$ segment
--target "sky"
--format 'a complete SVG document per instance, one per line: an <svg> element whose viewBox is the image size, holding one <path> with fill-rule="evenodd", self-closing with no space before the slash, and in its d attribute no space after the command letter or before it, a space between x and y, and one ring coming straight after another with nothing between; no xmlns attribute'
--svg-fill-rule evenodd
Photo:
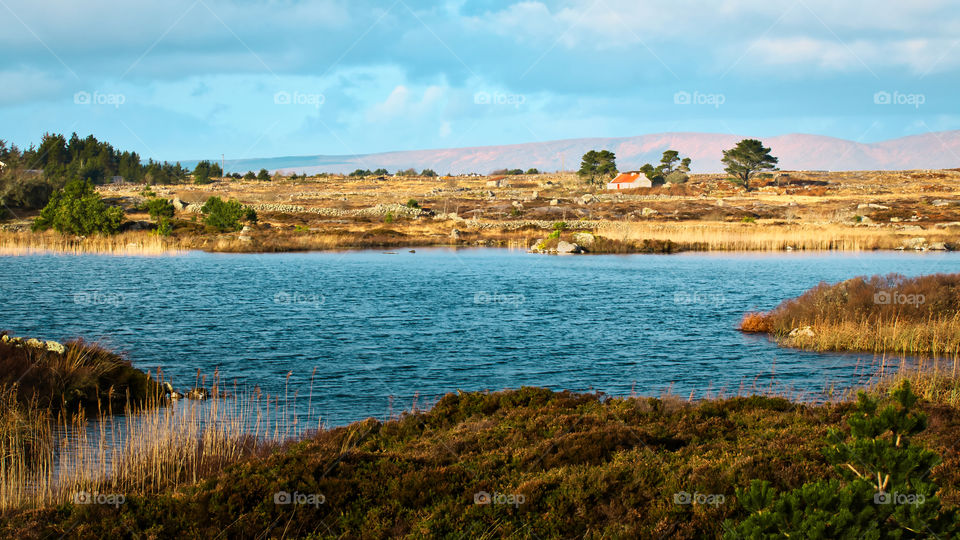
<svg viewBox="0 0 960 540"><path fill-rule="evenodd" d="M0 139L23 146L38 142L44 132L90 134L159 160L231 159L320 154L332 155L505 144L588 137L621 137L664 132L711 132L760 137L791 133L811 133L867 142L959 128L958 87L960 83L960 11L951 0L783 0L571 0L565 1L269 0L173 0L136 2L99 0L0 0Z"/></svg>

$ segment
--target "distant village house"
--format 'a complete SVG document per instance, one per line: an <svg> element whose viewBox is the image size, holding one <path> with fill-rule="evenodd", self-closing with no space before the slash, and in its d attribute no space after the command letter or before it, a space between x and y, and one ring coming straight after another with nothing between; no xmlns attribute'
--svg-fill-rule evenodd
<svg viewBox="0 0 960 540"><path fill-rule="evenodd" d="M620 190L644 187L652 187L652 181L641 172L637 171L625 172L620 174L605 186L609 190Z"/></svg>

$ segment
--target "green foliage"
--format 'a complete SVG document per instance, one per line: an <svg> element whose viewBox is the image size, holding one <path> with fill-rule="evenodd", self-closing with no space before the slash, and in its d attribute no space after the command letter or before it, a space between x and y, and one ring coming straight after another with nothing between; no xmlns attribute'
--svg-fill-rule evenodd
<svg viewBox="0 0 960 540"><path fill-rule="evenodd" d="M740 219L742 223L755 223L757 219L753 216L744 216Z"/></svg>
<svg viewBox="0 0 960 540"><path fill-rule="evenodd" d="M639 170L641 172L654 183L685 183L689 178L688 174L690 170L691 158L680 158L679 152L675 150L667 150L663 152L660 164L655 167L649 163L642 166Z"/></svg>
<svg viewBox="0 0 960 540"><path fill-rule="evenodd" d="M383 168L378 168L372 172L373 175L378 176L389 176L390 173L385 169Z"/></svg>
<svg viewBox="0 0 960 540"><path fill-rule="evenodd" d="M69 183L62 189L52 195L49 202L34 222L33 230L45 230L51 227L61 233L81 235L100 234L112 234L117 232L123 220L123 211L117 207L108 207L94 189L91 182L78 180Z"/></svg>
<svg viewBox="0 0 960 540"><path fill-rule="evenodd" d="M373 174L370 170L362 169L356 169L347 176L356 178L359 177L364 177L369 176Z"/></svg>
<svg viewBox="0 0 960 540"><path fill-rule="evenodd" d="M218 197L214 196L207 200L201 209L201 212L204 216L203 220L206 225L220 232L238 231L242 228L241 221L256 222L256 214L252 209L245 207L235 200L224 201Z"/></svg>
<svg viewBox="0 0 960 540"><path fill-rule="evenodd" d="M420 208L420 206L417 200L415 199L409 199L405 205L409 208Z"/></svg>
<svg viewBox="0 0 960 540"><path fill-rule="evenodd" d="M48 203L54 191L52 184L38 178L30 178L18 181L11 175L0 179L0 203L4 206L15 207L27 209L41 209Z"/></svg>
<svg viewBox="0 0 960 540"><path fill-rule="evenodd" d="M737 178L737 183L741 185L748 191L750 190L750 179L758 172L770 170L775 170L778 159L770 154L770 148L765 148L760 140L753 139L743 139L732 149L723 151L723 157L721 161L726 165L725 171Z"/></svg>
<svg viewBox="0 0 960 540"><path fill-rule="evenodd" d="M540 174L540 171L536 168L530 168L523 174L532 175Z"/></svg>
<svg viewBox="0 0 960 540"><path fill-rule="evenodd" d="M615 160L615 154L609 150L596 151L592 150L584 154L578 176L589 185L599 185L612 178L616 175L617 171Z"/></svg>
<svg viewBox="0 0 960 540"><path fill-rule="evenodd" d="M678 184L685 183L689 180L689 176L685 172L679 171L674 171L666 175L664 179L666 183L674 184Z"/></svg>
<svg viewBox="0 0 960 540"><path fill-rule="evenodd" d="M563 231L567 230L568 226L566 222L555 222L553 225L553 230L547 239L555 239L560 237Z"/></svg>
<svg viewBox="0 0 960 540"><path fill-rule="evenodd" d="M158 222L162 218L172 218L175 212L175 208L170 200L160 198L156 198L148 201L144 204L144 208L153 220Z"/></svg>
<svg viewBox="0 0 960 540"><path fill-rule="evenodd" d="M394 221L394 214L391 212L387 212L384 218L384 222L387 223L393 223Z"/></svg>
<svg viewBox="0 0 960 540"><path fill-rule="evenodd" d="M203 184L210 183L212 178L218 178L223 176L223 172L219 164L208 161L200 161L196 166L193 173L194 182L197 184Z"/></svg>
<svg viewBox="0 0 960 540"><path fill-rule="evenodd" d="M257 179L257 175L253 172L252 171L248 171L241 177L245 180L252 180Z"/></svg>
<svg viewBox="0 0 960 540"><path fill-rule="evenodd" d="M258 172L256 179L262 181L270 181L271 179L269 172L264 168L260 168L262 169Z"/></svg>
<svg viewBox="0 0 960 540"><path fill-rule="evenodd" d="M438 175L434 170L430 169L425 169L421 172L421 176L430 178L437 177Z"/></svg>
<svg viewBox="0 0 960 540"><path fill-rule="evenodd" d="M173 227L172 222L169 218L164 217L160 217L157 221L157 228L155 232L159 236L168 236L172 235L173 231Z"/></svg>
<svg viewBox="0 0 960 540"><path fill-rule="evenodd" d="M927 428L927 419L924 413L915 411L918 398L912 391L909 381L905 382L890 393L893 401L881 409L878 401L863 392L859 392L856 410L848 419L850 440L838 429L830 429L827 439L835 443L823 452L841 477L803 484L800 488L780 493L766 481L754 480L748 489L737 490L737 498L750 515L738 524L726 523L728 538L910 538L942 535L952 537L960 533L957 512L942 510L937 495L938 486L930 479L931 470L942 461L935 452L912 443L912 438Z"/></svg>

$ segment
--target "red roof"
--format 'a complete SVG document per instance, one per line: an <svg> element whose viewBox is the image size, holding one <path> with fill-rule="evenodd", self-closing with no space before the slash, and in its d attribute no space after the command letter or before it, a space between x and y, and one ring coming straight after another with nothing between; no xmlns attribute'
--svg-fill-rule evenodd
<svg viewBox="0 0 960 540"><path fill-rule="evenodd" d="M641 174L640 172L629 172L625 173L621 173L614 179L610 182L615 184L626 183L633 183L638 179Z"/></svg>

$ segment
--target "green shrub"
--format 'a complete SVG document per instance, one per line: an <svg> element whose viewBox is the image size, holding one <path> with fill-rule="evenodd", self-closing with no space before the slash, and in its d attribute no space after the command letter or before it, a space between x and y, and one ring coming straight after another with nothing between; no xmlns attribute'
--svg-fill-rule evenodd
<svg viewBox="0 0 960 540"><path fill-rule="evenodd" d="M930 471L942 461L936 453L911 443L911 439L927 428L926 414L913 411L918 399L906 380L900 387L892 391L893 402L880 411L877 401L863 392L859 392L856 412L847 420L851 430L849 443L842 431L831 429L827 437L837 443L823 451L827 460L834 465L840 477L805 484L791 491L780 493L766 481L754 480L749 488L737 491L737 499L751 514L737 526L727 522L727 538L880 538L955 537L960 531L956 511L942 511L937 494L938 487L929 477Z"/></svg>
<svg viewBox="0 0 960 540"><path fill-rule="evenodd" d="M156 198L148 201L144 204L144 208L153 220L159 222L160 218L173 218L175 210L173 204L167 199Z"/></svg>
<svg viewBox="0 0 960 540"><path fill-rule="evenodd" d="M745 216L741 218L741 222L744 223L755 223L757 219L753 216Z"/></svg>
<svg viewBox="0 0 960 540"><path fill-rule="evenodd" d="M162 217L157 220L157 225L156 234L160 236L170 236L173 231L173 227L170 218Z"/></svg>
<svg viewBox="0 0 960 540"><path fill-rule="evenodd" d="M112 234L117 232L123 220L123 211L117 207L108 207L94 189L90 182L77 180L69 183L62 189L53 194L49 202L43 209L32 225L34 230L45 230L52 227L59 232L78 235L101 234Z"/></svg>
<svg viewBox="0 0 960 540"><path fill-rule="evenodd" d="M417 200L413 199L409 199L406 204L407 207L412 208L420 208L420 206Z"/></svg>
<svg viewBox="0 0 960 540"><path fill-rule="evenodd" d="M52 185L41 179L16 180L11 178L0 184L0 205L30 209L41 209L47 205L54 190Z"/></svg>
<svg viewBox="0 0 960 540"><path fill-rule="evenodd" d="M689 176L685 173L681 171L675 171L670 173L665 176L665 182L675 184L685 183L689 180Z"/></svg>
<svg viewBox="0 0 960 540"><path fill-rule="evenodd" d="M392 223L394 220L394 214L391 212L387 212L384 218L384 222L387 223Z"/></svg>
<svg viewBox="0 0 960 540"><path fill-rule="evenodd" d="M204 216L203 220L206 225L220 232L238 231L242 228L241 219L255 224L257 218L256 214L254 210L243 206L239 201L235 200L224 201L218 197L214 196L207 200L201 209L201 212Z"/></svg>

